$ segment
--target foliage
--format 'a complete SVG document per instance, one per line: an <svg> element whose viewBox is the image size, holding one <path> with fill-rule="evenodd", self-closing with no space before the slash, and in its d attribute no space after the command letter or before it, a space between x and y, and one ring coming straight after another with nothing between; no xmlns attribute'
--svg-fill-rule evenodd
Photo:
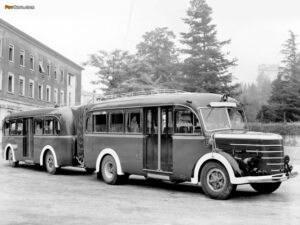
<svg viewBox="0 0 300 225"><path fill-rule="evenodd" d="M173 40L175 37L174 33L166 28L157 28L154 30L146 33L143 37L143 41L137 45L137 53L133 55L129 54L127 51L115 50L111 52L101 51L95 54L90 55L88 61L83 64L88 65L98 68L98 80L93 82L95 84L104 83L107 87L107 91L112 92L123 92L134 91L157 88L174 88L175 79L174 78L178 70L178 58L175 46Z"/></svg>
<svg viewBox="0 0 300 225"><path fill-rule="evenodd" d="M254 131L264 132L271 133L276 133L284 136L288 136L299 135L300 133L300 123L262 123L264 124L258 123L248 123L249 129L249 130Z"/></svg>
<svg viewBox="0 0 300 225"><path fill-rule="evenodd" d="M241 88L241 93L239 97L238 97L240 102L241 102L245 111L248 121L252 122L256 120L256 117L258 113L264 104L266 104L270 96L271 92L271 81L269 77L264 72L264 70L261 70L256 79L256 84L247 85L243 85Z"/></svg>
<svg viewBox="0 0 300 225"><path fill-rule="evenodd" d="M284 122L286 121L291 122L300 120L300 60L299 53L297 47L296 37L292 31L290 31L290 37L283 46L284 47L281 52L283 55L282 66L281 66L276 80L273 81L272 86L272 93L267 105L263 106L259 113L257 117L261 120L265 121Z"/></svg>
<svg viewBox="0 0 300 225"><path fill-rule="evenodd" d="M182 37L181 42L185 47L182 50L186 57L183 63L182 68L184 76L180 81L185 83L184 87L186 91L204 92L227 93L232 95L234 90L237 86L231 86L230 84L232 80L232 74L228 72L229 68L236 65L236 59L227 59L228 53L222 53L222 47L230 43L230 40L222 41L218 41L216 35L217 35L216 26L217 25L211 24L212 18L211 19L212 9L207 5L205 0L191 0L189 9L187 11L187 17L184 21L189 27L189 32L185 33L181 33Z"/></svg>

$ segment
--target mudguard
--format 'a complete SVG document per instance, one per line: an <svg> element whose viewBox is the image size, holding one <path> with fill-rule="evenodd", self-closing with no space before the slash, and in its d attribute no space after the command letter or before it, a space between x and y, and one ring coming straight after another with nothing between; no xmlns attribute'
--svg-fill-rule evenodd
<svg viewBox="0 0 300 225"><path fill-rule="evenodd" d="M245 172L240 168L240 164L238 163L236 159L229 154L221 150L216 150L216 152L226 158L227 160L230 164L233 170L236 177L241 177L245 175Z"/></svg>

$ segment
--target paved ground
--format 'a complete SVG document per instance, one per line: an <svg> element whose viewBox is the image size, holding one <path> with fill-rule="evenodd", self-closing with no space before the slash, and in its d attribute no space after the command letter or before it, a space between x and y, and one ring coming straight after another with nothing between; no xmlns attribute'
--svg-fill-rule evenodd
<svg viewBox="0 0 300 225"><path fill-rule="evenodd" d="M43 171L32 166L22 165L18 168L10 168L7 163L0 158L0 224L10 224L15 225L22 224L81 224L137 224L141 225L154 224L166 225L171 224L177 225L188 224L264 224L281 224L300 224L300 177L287 181L274 193L270 195L260 195L253 191L249 185L239 186L236 193L231 200L224 201L211 200L203 194L201 187L193 186L185 184L176 186L169 183L147 181L139 177L131 177L128 184L119 186L110 186L96 179L96 174L88 175L82 169L63 169L59 175L50 175ZM295 167L299 172L300 168L300 162Z"/></svg>

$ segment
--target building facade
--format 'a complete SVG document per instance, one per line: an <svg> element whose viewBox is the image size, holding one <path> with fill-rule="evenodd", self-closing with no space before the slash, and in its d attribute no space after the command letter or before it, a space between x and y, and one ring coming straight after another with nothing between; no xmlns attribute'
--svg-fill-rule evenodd
<svg viewBox="0 0 300 225"><path fill-rule="evenodd" d="M0 116L1 122L6 115L17 111L21 111L44 107L49 107L68 105L72 106L81 104L81 72L83 68L30 36L4 21L0 19Z"/></svg>

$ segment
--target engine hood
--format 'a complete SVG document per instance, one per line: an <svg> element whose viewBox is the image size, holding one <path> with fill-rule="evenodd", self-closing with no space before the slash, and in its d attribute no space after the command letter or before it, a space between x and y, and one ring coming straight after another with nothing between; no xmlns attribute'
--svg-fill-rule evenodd
<svg viewBox="0 0 300 225"><path fill-rule="evenodd" d="M232 130L234 131L222 131L214 133L214 138L217 139L226 139L245 140L254 141L271 140L269 141L276 140L282 140L282 136L278 135L279 134L267 133L260 132L246 131L238 131Z"/></svg>

